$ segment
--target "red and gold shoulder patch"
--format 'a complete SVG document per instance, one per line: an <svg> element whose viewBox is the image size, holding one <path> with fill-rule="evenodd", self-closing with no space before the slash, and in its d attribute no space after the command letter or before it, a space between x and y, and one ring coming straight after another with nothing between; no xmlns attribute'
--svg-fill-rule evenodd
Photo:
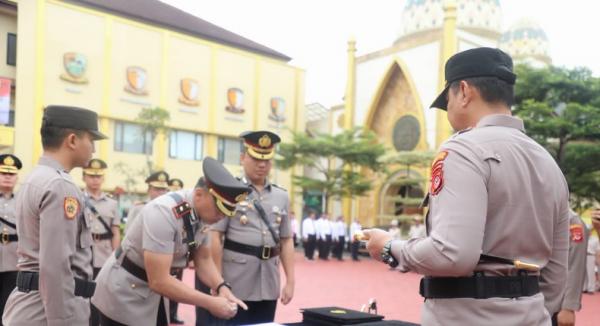
<svg viewBox="0 0 600 326"><path fill-rule="evenodd" d="M444 184L443 167L443 162L448 155L448 151L442 151L437 155L432 164L431 173L431 178L430 195L437 195L442 189Z"/></svg>
<svg viewBox="0 0 600 326"><path fill-rule="evenodd" d="M63 206L64 210L65 216L68 219L74 219L77 215L79 212L80 207L79 205L79 201L74 197L65 197Z"/></svg>
<svg viewBox="0 0 600 326"><path fill-rule="evenodd" d="M571 224L569 228L571 241L576 242L574 243L579 243L583 242L584 238L584 230L582 225L578 224Z"/></svg>

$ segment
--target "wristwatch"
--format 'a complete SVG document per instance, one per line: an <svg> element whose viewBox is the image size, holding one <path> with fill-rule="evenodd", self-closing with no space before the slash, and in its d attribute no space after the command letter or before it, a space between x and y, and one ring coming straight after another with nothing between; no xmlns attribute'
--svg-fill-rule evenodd
<svg viewBox="0 0 600 326"><path fill-rule="evenodd" d="M218 295L220 293L220 289L224 286L230 289L231 291L232 287L228 282L224 281L223 282L219 284L215 290L216 294Z"/></svg>
<svg viewBox="0 0 600 326"><path fill-rule="evenodd" d="M381 253L381 257L383 262L387 264L391 267L393 268L398 266L399 262L395 259L391 253L391 248L392 240L389 240L384 246Z"/></svg>

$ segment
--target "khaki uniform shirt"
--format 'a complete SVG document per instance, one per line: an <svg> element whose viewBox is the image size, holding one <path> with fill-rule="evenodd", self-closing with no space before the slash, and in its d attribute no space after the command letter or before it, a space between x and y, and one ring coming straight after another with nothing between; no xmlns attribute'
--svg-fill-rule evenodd
<svg viewBox="0 0 600 326"><path fill-rule="evenodd" d="M177 204L169 195L165 194L146 204L139 216L130 227L122 243L123 254L117 259L114 254L110 256L96 278L97 286L92 302L102 313L114 320L127 325L155 325L161 295L150 289L147 283L139 279L121 267L121 263L125 255L136 265L145 269L143 255L145 251L173 255L173 264L179 264L186 259L188 248L185 237L184 223L182 218L176 218L172 210ZM202 223L197 219L193 224L195 228L195 241L202 246L206 246L210 244L208 233L202 227ZM192 204L193 190L181 190L176 192L185 200ZM164 300L168 317L168 300Z"/></svg>
<svg viewBox="0 0 600 326"><path fill-rule="evenodd" d="M135 220L139 215L146 204L146 202L142 202L142 203L135 204L135 206L131 207L128 213L126 222L125 227L125 232L126 234L128 230Z"/></svg>
<svg viewBox="0 0 600 326"><path fill-rule="evenodd" d="M0 239L0 272L17 271L17 241L6 243ZM13 194L8 198L0 194L0 216L9 222L16 225L15 210L15 198ZM17 233L16 229L0 221L0 231L3 237L6 235L16 234Z"/></svg>
<svg viewBox="0 0 600 326"><path fill-rule="evenodd" d="M103 192L99 198L96 198L86 193L89 202L96 210L99 215L108 226L109 228L120 225L120 220L118 216L118 206L117 201L109 197ZM104 263L113 251L112 244L112 239L108 239L100 240L94 239L93 246L93 268L101 268ZM92 234L97 235L104 234L109 232L99 219L99 217L94 214L90 208L86 207L85 212L92 221Z"/></svg>
<svg viewBox="0 0 600 326"><path fill-rule="evenodd" d="M566 289L562 303L561 308L575 311L581 310L581 298L586 276L586 272L587 244L590 233L590 231L578 215L574 212L570 211L569 229L570 233L570 237L568 261L568 269Z"/></svg>
<svg viewBox="0 0 600 326"><path fill-rule="evenodd" d="M3 317L4 324L17 326L24 325L87 325L89 321L89 300L74 295L74 277L90 280L92 276L91 223L83 213L84 205L83 195L70 176L57 161L44 155L22 185L16 197L16 209L18 236L18 271L26 271L39 272L39 291L21 292L15 289L8 298Z"/></svg>
<svg viewBox="0 0 600 326"><path fill-rule="evenodd" d="M440 149L448 154L432 171L435 178L429 194L428 237L393 242L392 252L402 270L411 270L427 276L472 276L474 271L483 271L487 275L514 275L516 271L511 265L479 262L480 253L538 264L541 268L540 293L531 297L475 299L469 298L445 299L427 299L422 310L422 325L550 325L550 314L559 310L564 289L567 267L569 205L567 184L559 168L548 152L525 134L522 119L505 115L485 116L472 130L457 134L443 144Z"/></svg>
<svg viewBox="0 0 600 326"><path fill-rule="evenodd" d="M267 226L263 221L252 204L253 200L258 200L266 212L268 221L280 238L292 238L292 233L288 213L289 201L287 191L273 184L267 182L261 194L245 177L240 180L253 190L249 195L246 201L248 205L238 204L236 208L236 213L233 217L224 219L213 225L212 229L224 233L226 238L242 244L254 246L264 246L275 247L275 242ZM279 271L280 255L267 260L263 260L256 257L224 249L223 254L222 268L223 278L232 285L232 291L240 300L249 301L276 300L280 293L280 280ZM242 224L242 218L245 214L248 223Z"/></svg>

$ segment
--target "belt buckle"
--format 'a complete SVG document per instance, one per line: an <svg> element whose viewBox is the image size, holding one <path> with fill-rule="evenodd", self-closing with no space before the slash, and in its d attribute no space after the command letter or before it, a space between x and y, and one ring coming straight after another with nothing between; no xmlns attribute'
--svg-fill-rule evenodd
<svg viewBox="0 0 600 326"><path fill-rule="evenodd" d="M6 244L5 245L9 243L10 242L9 240L9 236L8 232L4 231L3 231L1 235L1 240L2 244Z"/></svg>
<svg viewBox="0 0 600 326"><path fill-rule="evenodd" d="M92 233L92 238L94 241L98 241L100 240L100 236L97 234Z"/></svg>
<svg viewBox="0 0 600 326"><path fill-rule="evenodd" d="M261 259L266 260L270 259L271 255L271 247L267 246L263 246L262 251Z"/></svg>

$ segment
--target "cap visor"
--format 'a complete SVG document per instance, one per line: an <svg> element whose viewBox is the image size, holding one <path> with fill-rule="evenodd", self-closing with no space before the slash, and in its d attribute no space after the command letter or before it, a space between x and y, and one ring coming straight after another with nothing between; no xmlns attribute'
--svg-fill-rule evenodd
<svg viewBox="0 0 600 326"><path fill-rule="evenodd" d="M450 86L446 86L444 89L438 96L430 106L430 108L435 108L440 109L446 111L447 109L447 95L449 87Z"/></svg>
<svg viewBox="0 0 600 326"><path fill-rule="evenodd" d="M108 136L107 136L102 133L98 131L92 130L88 130L88 131L94 138L94 140L101 140L108 139Z"/></svg>

